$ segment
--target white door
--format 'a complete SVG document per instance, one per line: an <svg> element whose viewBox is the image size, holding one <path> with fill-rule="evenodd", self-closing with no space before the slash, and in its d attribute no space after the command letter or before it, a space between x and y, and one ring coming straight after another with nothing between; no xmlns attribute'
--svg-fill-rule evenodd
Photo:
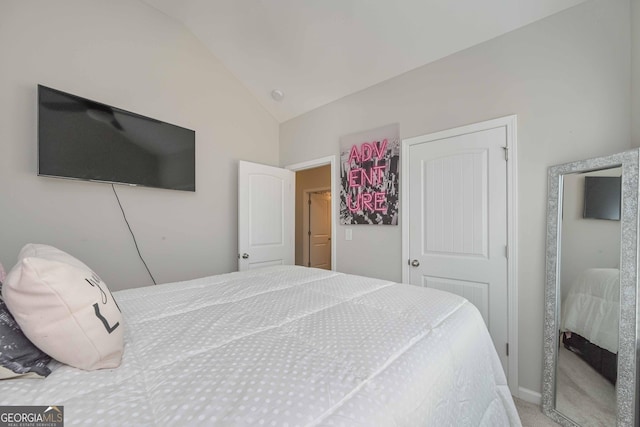
<svg viewBox="0 0 640 427"><path fill-rule="evenodd" d="M238 220L238 234L239 262L238 267L240 271L274 265L294 265L294 234L293 230L295 190L295 173L289 170L243 161L239 161Z"/></svg>
<svg viewBox="0 0 640 427"><path fill-rule="evenodd" d="M412 144L409 148L409 177L408 181L409 207L409 279L412 284L448 291L465 297L478 308L489 330L502 363L505 373L509 372L507 354L508 330L507 241L507 165L504 148L507 144L505 126Z"/></svg>
<svg viewBox="0 0 640 427"><path fill-rule="evenodd" d="M327 191L322 192L315 192L309 193L309 198L308 202L309 210L309 227L308 231L309 243L309 261L308 266L318 268L331 270L331 193Z"/></svg>

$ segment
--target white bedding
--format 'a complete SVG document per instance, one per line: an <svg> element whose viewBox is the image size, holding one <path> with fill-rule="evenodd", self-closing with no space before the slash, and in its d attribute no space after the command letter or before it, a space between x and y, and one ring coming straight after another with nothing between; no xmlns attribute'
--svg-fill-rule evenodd
<svg viewBox="0 0 640 427"><path fill-rule="evenodd" d="M289 425L428 426L519 426L520 422L493 344L478 310L467 301L450 293L333 272L299 267L275 267L113 293L124 315L126 331L123 364L117 369L87 372L59 364L46 380L25 379L0 381L0 405L65 405L65 425L116 425L120 426L249 425L282 426Z"/></svg>
<svg viewBox="0 0 640 427"><path fill-rule="evenodd" d="M618 353L618 323L620 299L620 285L619 270L611 268L593 268L583 271L572 285L562 305L561 312L561 330L575 332L588 340L592 343L613 353Z"/></svg>

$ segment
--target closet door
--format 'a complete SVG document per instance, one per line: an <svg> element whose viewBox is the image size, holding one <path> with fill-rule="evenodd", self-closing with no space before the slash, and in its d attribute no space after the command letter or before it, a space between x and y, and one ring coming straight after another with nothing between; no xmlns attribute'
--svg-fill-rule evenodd
<svg viewBox="0 0 640 427"><path fill-rule="evenodd" d="M410 145L407 160L409 164L409 265L409 280L411 284L447 291L465 297L478 308L489 330L505 371L508 372L508 343L507 228L507 162L505 157L506 135L504 126L472 132L464 132L437 139L430 139Z"/></svg>

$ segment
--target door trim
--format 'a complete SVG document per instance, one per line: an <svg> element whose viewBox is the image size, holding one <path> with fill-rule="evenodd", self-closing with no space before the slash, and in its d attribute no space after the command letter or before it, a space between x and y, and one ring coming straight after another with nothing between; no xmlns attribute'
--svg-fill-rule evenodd
<svg viewBox="0 0 640 427"><path fill-rule="evenodd" d="M509 387L512 395L519 397L518 370L518 293L517 270L518 262L517 253L518 233L517 220L517 114L424 135L403 139L401 150L401 159L408 159L410 146L501 127L506 128L507 174L507 256L508 326L509 352L507 379ZM410 257L409 244L409 190L408 185L409 161L401 161L401 218L402 240L402 282L409 283L409 268L408 261Z"/></svg>
<svg viewBox="0 0 640 427"><path fill-rule="evenodd" d="M331 187L322 187L309 189L303 191L303 249L303 264L307 266L310 257L309 248L309 237L308 233L310 224L309 223L309 204L304 201L309 199L308 198L311 193L326 191L331 191ZM333 238L333 229L335 224L333 222L333 211L331 221L332 234L332 240ZM332 200L335 194L331 193Z"/></svg>
<svg viewBox="0 0 640 427"><path fill-rule="evenodd" d="M334 155L324 157L311 160L286 166L284 168L295 172L322 166L329 164L331 171L331 208L332 216L331 220L332 224L331 237L331 270L336 271L337 269L337 228L338 206L336 202L337 197L336 166L336 156ZM295 223L291 225L295 230Z"/></svg>

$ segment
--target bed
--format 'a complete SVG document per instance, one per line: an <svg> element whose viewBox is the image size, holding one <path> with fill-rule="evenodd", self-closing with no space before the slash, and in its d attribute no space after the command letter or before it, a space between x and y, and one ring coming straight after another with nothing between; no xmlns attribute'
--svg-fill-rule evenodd
<svg viewBox="0 0 640 427"><path fill-rule="evenodd" d="M620 299L620 278L619 270L614 268L589 268L580 273L572 285L562 305L561 314L561 326L562 338L564 346L578 355L611 382L615 384L617 374L618 326Z"/></svg>
<svg viewBox="0 0 640 427"><path fill-rule="evenodd" d="M113 293L124 319L124 351L119 368L86 371L51 361L52 373L45 379L16 379L0 381L0 405L64 405L66 425L182 426L186 425L345 426L520 426L519 419L502 368L478 309L465 299L446 292L334 272L302 267L281 266L121 291Z"/></svg>

